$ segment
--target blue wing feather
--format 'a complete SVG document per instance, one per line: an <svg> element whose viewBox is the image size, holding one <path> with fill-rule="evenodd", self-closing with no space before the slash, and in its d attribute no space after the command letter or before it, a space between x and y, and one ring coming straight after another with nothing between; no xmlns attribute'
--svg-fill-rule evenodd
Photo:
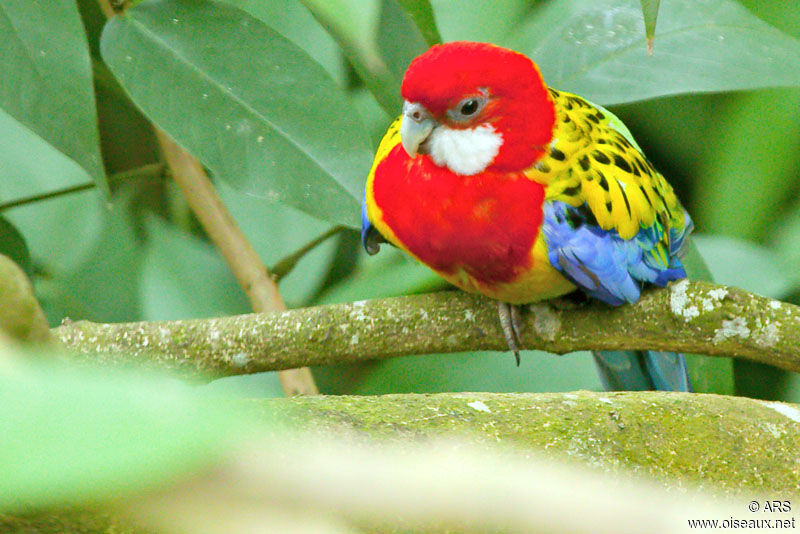
<svg viewBox="0 0 800 534"><path fill-rule="evenodd" d="M545 202L543 231L548 248L549 262L566 277L589 295L613 306L637 301L645 284L664 286L670 281L684 278L686 274L679 257L685 237L691 231L692 223L686 214L684 229L670 229L669 250L665 258L655 250L665 231L658 223L642 229L631 239L622 239L616 230L604 230L592 223L590 215L581 207L575 207L560 201ZM631 390L654 389L684 391L691 391L685 359L681 354L653 351L604 351L593 354L606 389Z"/></svg>
<svg viewBox="0 0 800 534"><path fill-rule="evenodd" d="M550 263L565 276L591 296L614 306L637 301L640 297L642 285L647 283L663 286L670 281L680 279L686 276L678 255L685 233L676 234L670 242L669 263L665 266L656 255L650 253L661 239L664 232L652 227L644 228L632 239L622 239L616 230L604 230L590 223L583 209L559 201L545 202L543 231L547 245Z"/></svg>

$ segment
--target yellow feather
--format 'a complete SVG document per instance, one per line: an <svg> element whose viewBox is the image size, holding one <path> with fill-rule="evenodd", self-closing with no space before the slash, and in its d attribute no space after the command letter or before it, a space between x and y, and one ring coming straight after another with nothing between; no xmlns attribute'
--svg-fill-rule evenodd
<svg viewBox="0 0 800 534"><path fill-rule="evenodd" d="M367 180L365 190L365 199L368 217L379 233L396 244L398 241L394 233L383 221L383 216L382 211L377 205L374 200L373 185L375 172L378 164L386 158L391 151L396 146L401 142L400 133L400 127L403 115L399 116L391 123L378 146Z"/></svg>
<svg viewBox="0 0 800 534"><path fill-rule="evenodd" d="M546 185L546 199L564 201L572 206L587 205L601 228L608 230L615 229L624 240L634 237L641 228L653 226L658 216L665 216L667 227L681 229L684 224L683 211L671 187L646 159L628 130L612 113L577 96L551 89L550 93L556 106L557 118L552 141L545 156L533 167L525 172L528 177ZM663 256L668 248L669 231L664 231L663 248L657 253Z"/></svg>

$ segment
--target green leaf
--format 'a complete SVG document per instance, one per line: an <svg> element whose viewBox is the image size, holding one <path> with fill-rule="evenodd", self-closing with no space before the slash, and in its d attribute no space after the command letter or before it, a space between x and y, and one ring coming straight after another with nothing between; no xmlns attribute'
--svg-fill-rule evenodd
<svg viewBox="0 0 800 534"><path fill-rule="evenodd" d="M28 277L32 277L33 269L30 254L22 234L4 217L0 216L0 253L8 257L24 270Z"/></svg>
<svg viewBox="0 0 800 534"><path fill-rule="evenodd" d="M382 0L381 5L381 10L378 29L377 40L378 50L392 73L397 80L402 80L406 70L413 59L424 52L428 47L423 35L407 12L402 9L396 0ZM394 111L397 114L400 110L399 105Z"/></svg>
<svg viewBox="0 0 800 534"><path fill-rule="evenodd" d="M426 50L428 46L440 41L430 5L426 0L386 0L366 2L362 0L301 0L304 4L339 44L356 72L383 110L392 117L399 113L402 102L400 95L400 85L406 69L412 59Z"/></svg>
<svg viewBox="0 0 800 534"><path fill-rule="evenodd" d="M539 64L546 81L554 87L574 92L600 104L620 103L679 93L740 90L774 86L800 86L800 41L786 35L760 20L734 0L673 0L661 6L659 16L659 47L651 58L643 46L644 29L641 10L636 0L555 0L546 5L503 42L529 55Z"/></svg>
<svg viewBox="0 0 800 534"><path fill-rule="evenodd" d="M35 2L14 1L0 3L0 62L3 66L3 75L0 79L0 109L4 116L0 121L9 122L7 114L26 128L41 141L76 163L103 188L107 187L102 166L88 47L85 34L75 2ZM0 146L0 172L6 176L4 167L9 163L19 171L19 159L29 154L18 155L10 154ZM8 178L23 181L36 180L37 176L33 174L16 175L9 173ZM34 158L42 157L53 158L43 148L33 154ZM1 144L20 144L20 140L6 139ZM46 189L34 189L33 194L46 193ZM15 135L2 128L3 136Z"/></svg>
<svg viewBox="0 0 800 534"><path fill-rule="evenodd" d="M377 0L300 0L304 5L337 42L347 57L356 72L384 110L392 117L399 112L402 101L400 94L401 77L392 72L377 50L376 36L379 19L379 6Z"/></svg>
<svg viewBox="0 0 800 534"><path fill-rule="evenodd" d="M783 0L740 0L741 3L760 18L784 32L797 38L800 38L800 12L796 3Z"/></svg>
<svg viewBox="0 0 800 534"><path fill-rule="evenodd" d="M361 395L375 395L393 393L429 393L463 391L509 392L547 392L589 390L603 390L591 353L583 351L562 355L557 355L539 351L521 351L521 367L517 367L512 353L484 352L475 352L433 355L409 356L384 360L366 369L349 393Z"/></svg>
<svg viewBox="0 0 800 534"><path fill-rule="evenodd" d="M646 36L647 40L648 54L652 56L653 52L653 44L657 19L660 0L641 0L641 6L644 19Z"/></svg>
<svg viewBox="0 0 800 534"><path fill-rule="evenodd" d="M231 5L248 13L292 41L312 58L325 68L332 78L343 86L347 81L346 65L340 48L330 35L320 26L309 12L299 1L273 0L222 0L222 2Z"/></svg>
<svg viewBox="0 0 800 534"><path fill-rule="evenodd" d="M732 95L724 107L717 107L716 119L707 130L707 135L716 142L706 144L706 153L699 171L700 179L693 182L694 200L698 207L694 215L699 227L710 233L723 234L758 241L769 238L774 229L776 217L776 208L797 190L797 166L800 144L797 133L800 128L800 90L778 89L739 95Z"/></svg>
<svg viewBox="0 0 800 534"><path fill-rule="evenodd" d="M5 203L81 184L89 183L92 179L83 168L43 139L32 130L0 108L0 184L0 202Z"/></svg>
<svg viewBox="0 0 800 534"><path fill-rule="evenodd" d="M141 297L144 320L171 320L241 314L251 311L247 298L227 266L212 245L187 232L181 232L161 219L153 217L147 221L148 243L144 251L141 285Z"/></svg>
<svg viewBox="0 0 800 534"><path fill-rule="evenodd" d="M357 268L351 276L328 288L316 300L317 304L339 303L427 292L451 287L430 269L401 251L388 245L382 245L380 254L369 258L361 250Z"/></svg>
<svg viewBox="0 0 800 534"><path fill-rule="evenodd" d="M93 69L101 136L103 143L103 156L111 187L114 188L115 175L159 161L162 157L152 124L132 102L111 71L101 60L93 58Z"/></svg>
<svg viewBox="0 0 800 534"><path fill-rule="evenodd" d="M220 183L219 192L222 199L266 266L272 266L331 228L329 223L321 221L290 207L279 204L270 204L265 206L263 202L228 187ZM307 253L288 274L280 280L280 291L288 307L294 307L306 304L309 298L316 293L324 279L334 255L336 246L335 240L328 240Z"/></svg>
<svg viewBox="0 0 800 534"><path fill-rule="evenodd" d="M529 0L461 0L457 2L450 0L431 0L438 25L444 41L469 40L503 44L512 30L518 25L520 20L524 20L531 11L533 3Z"/></svg>
<svg viewBox="0 0 800 534"><path fill-rule="evenodd" d="M772 230L769 240L770 245L780 260L790 267L790 275L795 291L800 287L800 249L797 244L800 243L800 204L795 202L787 215L780 219L777 225Z"/></svg>
<svg viewBox="0 0 800 534"><path fill-rule="evenodd" d="M37 291L41 296L42 305L51 324L58 324L65 317L106 322L121 322L141 320L139 282L142 265L142 247L137 238L129 205L129 196L118 199L114 209L103 210L95 220L97 206L91 204L92 199L96 203L96 195L84 194L79 197L66 197L60 203L60 209L87 210L90 217L87 221L78 218L76 222L101 225L93 240L80 241L76 247L79 253L69 259L76 263L67 269L55 267L47 278L39 281ZM70 227L57 233L69 242L69 232L79 233L79 227L60 217L49 224L54 224L60 219L62 224ZM96 229L90 226L89 230L92 234Z"/></svg>
<svg viewBox="0 0 800 534"><path fill-rule="evenodd" d="M414 23L421 33L427 44L431 46L441 42L441 38L438 31L433 11L429 0L396 0L398 4L402 7Z"/></svg>
<svg viewBox="0 0 800 534"><path fill-rule="evenodd" d="M26 205L9 210L6 216L20 231L24 235L35 264L50 275L62 275L78 267L91 256L91 251L102 232L104 211L98 196L93 191L87 191ZM76 164L69 162L76 169Z"/></svg>
<svg viewBox="0 0 800 534"><path fill-rule="evenodd" d="M0 420L4 423L0 442L0 512L21 513L52 506L65 506L107 501L134 491L158 488L211 464L231 441L231 433L239 424L220 403L201 398L196 390L176 380L121 372L117 370L74 369L54 364L5 369L0 375ZM0 354L0 360L19 355Z"/></svg>
<svg viewBox="0 0 800 534"><path fill-rule="evenodd" d="M146 1L109 20L100 42L104 59L134 101L150 119L201 160L216 175L249 194L285 203L323 219L356 227L364 182L371 160L363 126L341 90L318 64L284 37L242 11L200 0L184 1Z"/></svg>

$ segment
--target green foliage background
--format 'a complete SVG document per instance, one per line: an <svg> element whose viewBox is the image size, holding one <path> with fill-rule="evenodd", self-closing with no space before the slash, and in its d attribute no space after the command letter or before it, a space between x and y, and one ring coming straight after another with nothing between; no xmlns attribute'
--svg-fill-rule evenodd
<svg viewBox="0 0 800 534"><path fill-rule="evenodd" d="M248 303L165 172L148 120L153 122L198 157L211 172L229 209L267 265L273 265L336 225L345 229L309 252L281 282L280 290L291 307L429 291L443 284L425 268L386 246L378 257L366 258L359 245L357 230L361 190L378 138L399 107L399 82L410 59L438 40L487 40L518 49L538 62L548 83L608 106L626 122L648 155L674 185L697 223L698 243L717 281L794 302L800 298L800 256L795 245L800 237L797 167L800 145L800 7L780 0L664 1L660 9L652 58L647 56L641 8L638 2L573 0L523 1L302 0L144 1L107 23L93 0L42 5L19 1L2 4L0 56L6 73L0 87L0 247L27 269L53 326L65 317L105 322L202 317L249 312ZM473 390L500 391L558 391L601 388L587 352L558 357L527 352L518 370L509 354L476 352L433 357L411 356L358 367L315 369L322 392L359 394ZM735 362L737 394L800 401L800 384L793 375L754 364ZM281 395L276 377L267 375L220 380L209 387L240 395Z"/></svg>

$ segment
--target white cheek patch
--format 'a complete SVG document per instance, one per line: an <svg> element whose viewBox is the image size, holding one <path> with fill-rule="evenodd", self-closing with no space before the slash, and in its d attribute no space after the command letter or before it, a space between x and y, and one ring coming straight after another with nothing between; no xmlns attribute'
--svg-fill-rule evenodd
<svg viewBox="0 0 800 534"><path fill-rule="evenodd" d="M484 171L498 153L499 149L503 142L502 135L495 131L494 127L488 124L484 124L473 128L465 129L452 129L442 126L435 128L428 139L429 154L438 166L446 165L451 171L461 175L472 175Z"/></svg>

